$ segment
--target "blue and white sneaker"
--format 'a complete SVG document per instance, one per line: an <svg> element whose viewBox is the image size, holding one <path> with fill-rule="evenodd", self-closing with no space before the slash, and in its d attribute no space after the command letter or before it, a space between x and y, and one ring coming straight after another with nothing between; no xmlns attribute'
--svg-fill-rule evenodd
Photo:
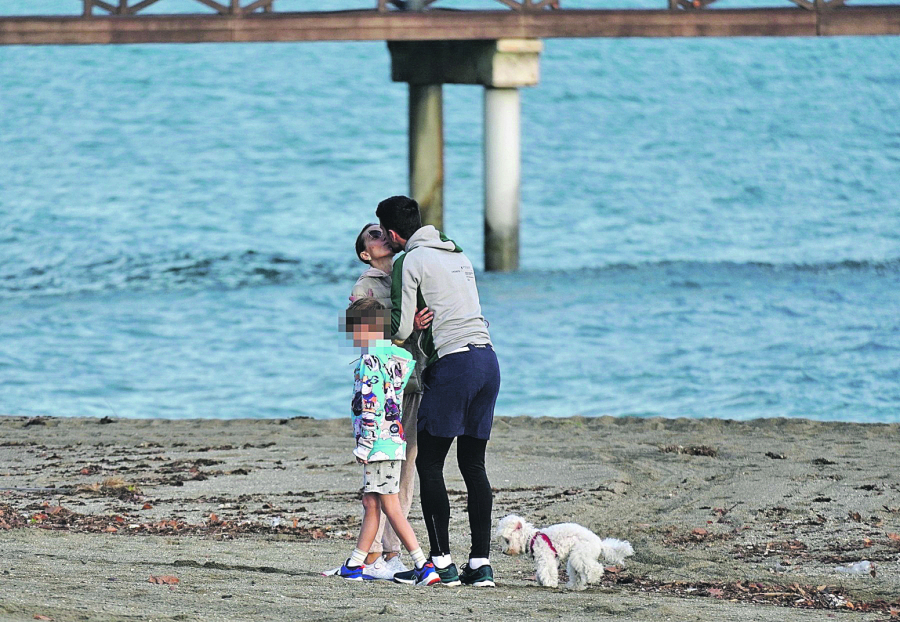
<svg viewBox="0 0 900 622"><path fill-rule="evenodd" d="M336 574L341 577L347 580L361 581L364 580L375 580L375 577L369 576L363 573L366 567L362 565L354 567L348 567L346 561L341 567Z"/></svg>
<svg viewBox="0 0 900 622"><path fill-rule="evenodd" d="M432 562L426 562L421 569L417 568L404 572L400 572L394 575L393 580L398 583L414 585L427 586L438 584L442 581L436 570Z"/></svg>

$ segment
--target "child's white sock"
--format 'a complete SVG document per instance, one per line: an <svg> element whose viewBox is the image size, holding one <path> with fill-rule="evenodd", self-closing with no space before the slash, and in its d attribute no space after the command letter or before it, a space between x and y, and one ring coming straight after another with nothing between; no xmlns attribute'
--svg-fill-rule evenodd
<svg viewBox="0 0 900 622"><path fill-rule="evenodd" d="M489 558L470 558L468 562L469 568L473 570L477 569L485 565L489 565Z"/></svg>
<svg viewBox="0 0 900 622"><path fill-rule="evenodd" d="M436 568L440 568L442 569L448 567L451 563L451 554L446 554L448 555L432 556L432 561Z"/></svg>
<svg viewBox="0 0 900 622"><path fill-rule="evenodd" d="M421 548L421 546L413 551L410 551L410 555L417 569L421 569L424 565L426 563L427 559Z"/></svg>
<svg viewBox="0 0 900 622"><path fill-rule="evenodd" d="M355 548L348 561L347 564L348 567L357 567L363 565L363 564L368 553L357 548Z"/></svg>

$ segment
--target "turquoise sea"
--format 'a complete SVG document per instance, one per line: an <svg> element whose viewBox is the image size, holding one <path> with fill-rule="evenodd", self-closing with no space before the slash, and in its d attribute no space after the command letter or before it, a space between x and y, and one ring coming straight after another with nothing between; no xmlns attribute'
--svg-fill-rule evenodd
<svg viewBox="0 0 900 622"><path fill-rule="evenodd" d="M729 418L788 417L871 422L900 421L900 38L770 39L548 40L541 58L541 85L523 91L522 270L513 274L478 274L478 284L503 374L498 413L562 416L575 414ZM188 418L344 417L348 414L352 354L337 331L338 315L362 266L353 255L354 238L381 198L407 191L407 88L392 82L384 43L306 43L92 47L0 47L0 414ZM482 93L479 87L446 86L446 230L482 268Z"/></svg>

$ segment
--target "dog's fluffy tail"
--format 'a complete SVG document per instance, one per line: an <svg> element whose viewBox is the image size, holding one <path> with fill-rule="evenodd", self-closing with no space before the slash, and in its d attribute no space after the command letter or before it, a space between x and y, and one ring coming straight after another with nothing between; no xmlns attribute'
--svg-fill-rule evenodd
<svg viewBox="0 0 900 622"><path fill-rule="evenodd" d="M607 563L620 565L624 566L626 557L633 555L634 552L632 547L628 541L619 540L614 538L606 538L601 541L601 554L603 558Z"/></svg>

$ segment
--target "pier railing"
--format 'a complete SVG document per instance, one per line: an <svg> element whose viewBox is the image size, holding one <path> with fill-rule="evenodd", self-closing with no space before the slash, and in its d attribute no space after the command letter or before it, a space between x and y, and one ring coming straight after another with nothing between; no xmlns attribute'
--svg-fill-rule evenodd
<svg viewBox="0 0 900 622"><path fill-rule="evenodd" d="M122 0L111 2L104 0L82 0L82 15L87 16L95 15L94 8L108 15L135 15L155 4L161 0L140 0L136 1ZM220 15L247 15L257 12L268 13L274 11L275 0L254 0L242 4L240 0L231 0L224 3L216 0L193 0L211 9ZM546 9L559 9L559 0L495 0L511 9L518 11L538 11ZM391 9L410 10L413 0L377 0L375 9L381 12L385 12ZM424 9L434 4L438 0L419 0L416 10ZM715 0L703 0L708 3Z"/></svg>
<svg viewBox="0 0 900 622"><path fill-rule="evenodd" d="M133 16L156 4L162 0L81 0L83 16L106 15ZM275 13L275 0L221 0L192 0L210 9L219 15L243 16L255 13ZM494 0L487 5L496 6L495 2L501 4L514 11L523 12L532 12L548 10L557 10L561 8L561 0ZM432 7L439 0L376 0L375 10L385 12L392 10L415 10L419 11ZM811 11L834 9L846 5L847 0L785 0L801 8ZM693 10L704 9L718 0L665 0L668 10Z"/></svg>
<svg viewBox="0 0 900 622"><path fill-rule="evenodd" d="M436 41L616 37L686 37L900 35L900 0L865 6L851 4L848 0L782 0L784 6L729 8L711 7L715 0L659 0L659 9L566 8L566 0L490 0L468 5L485 8L446 9L434 0L368 0L370 8L330 11L283 11L278 0L193 0L197 12L161 14L158 0L73 0L70 15L3 15L4 11L22 10L23 2L8 0L0 4L0 44L102 44L294 41ZM602 6L605 0L592 0Z"/></svg>

